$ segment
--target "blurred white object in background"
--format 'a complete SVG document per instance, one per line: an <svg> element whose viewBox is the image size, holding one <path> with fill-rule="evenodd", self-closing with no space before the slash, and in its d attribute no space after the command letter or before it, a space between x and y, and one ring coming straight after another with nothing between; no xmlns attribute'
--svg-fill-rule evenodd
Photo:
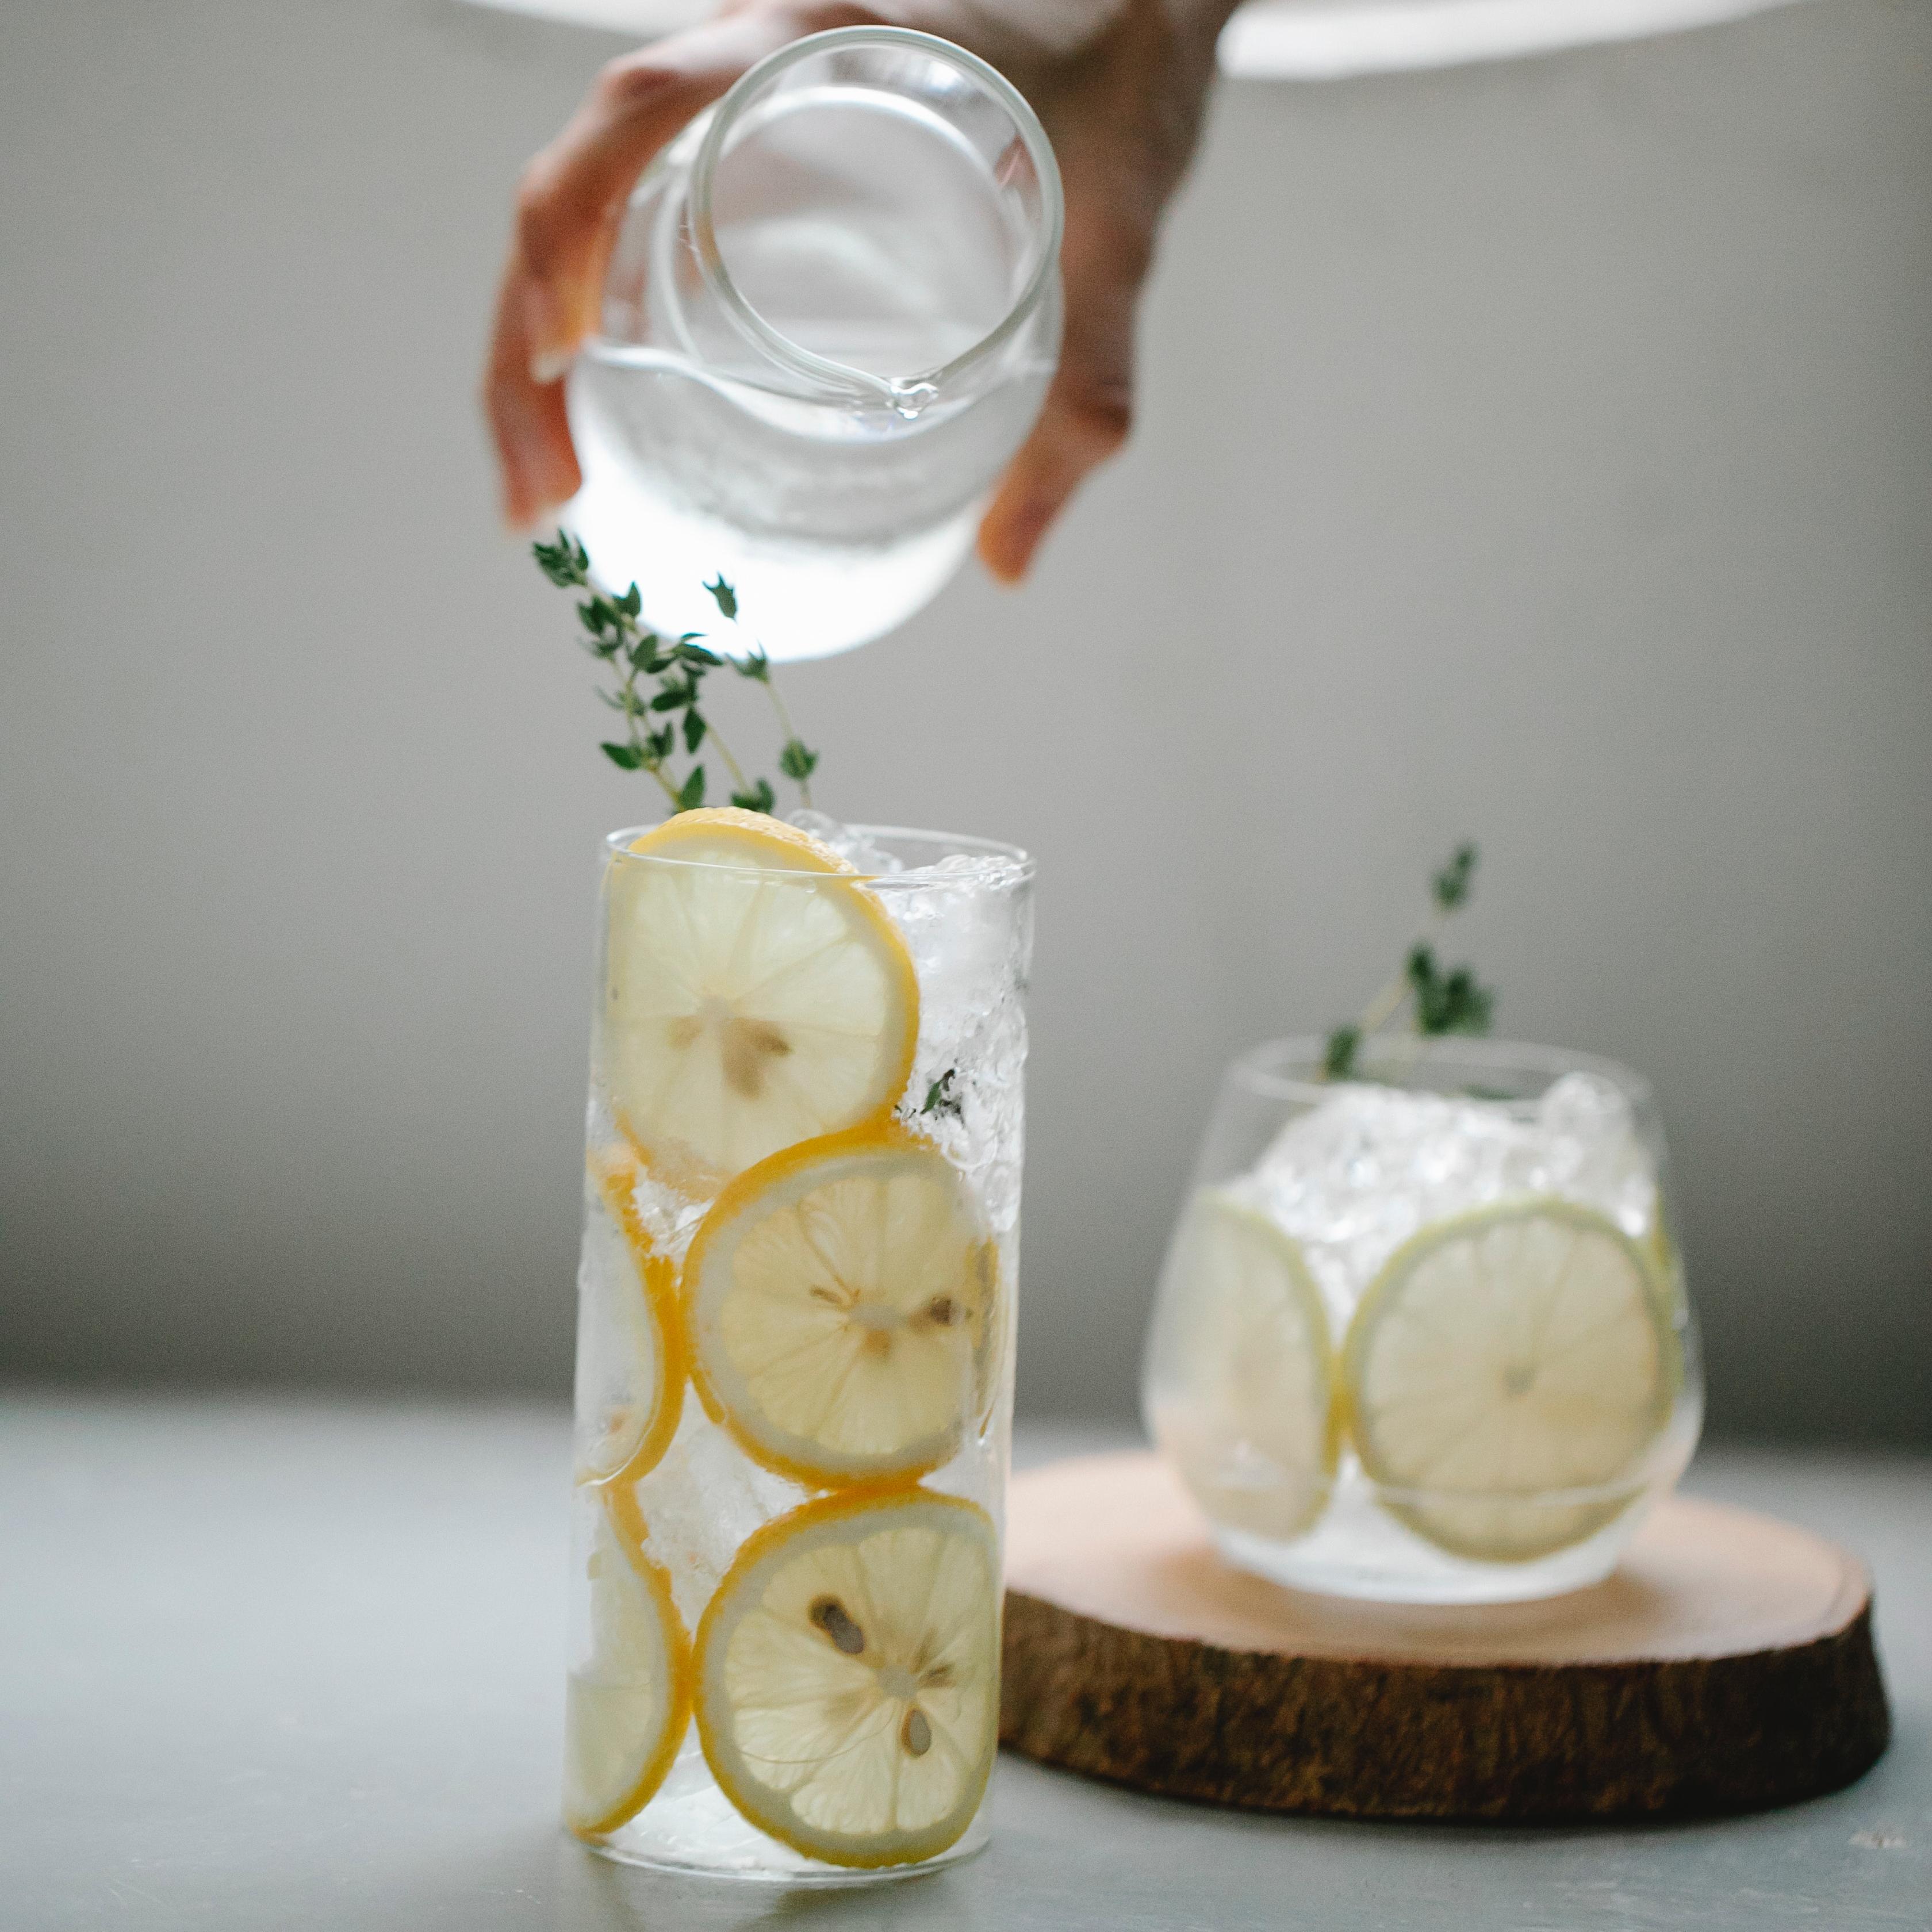
<svg viewBox="0 0 1932 1932"><path fill-rule="evenodd" d="M1322 80L1367 73L1427 68L1550 52L1568 47L1639 38L1714 24L1793 4L1796 0L1253 0L1236 11L1220 39L1220 63L1224 74L1243 78ZM478 3L652 39L688 25L715 11L713 0L472 0Z"/></svg>
<svg viewBox="0 0 1932 1932"><path fill-rule="evenodd" d="M1219 62L1223 73L1242 78L1322 80L1366 73L1426 68L1550 52L1567 47L1632 39L1715 23L1793 3L1793 0L1252 0L1234 14L1219 40Z"/></svg>
<svg viewBox="0 0 1932 1932"><path fill-rule="evenodd" d="M643 39L656 38L701 20L716 10L714 0L472 0L472 3L634 35Z"/></svg>

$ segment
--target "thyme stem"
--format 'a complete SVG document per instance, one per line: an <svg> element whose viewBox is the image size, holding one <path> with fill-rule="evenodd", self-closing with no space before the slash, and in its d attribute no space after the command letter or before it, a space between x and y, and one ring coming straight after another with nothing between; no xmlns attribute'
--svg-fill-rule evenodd
<svg viewBox="0 0 1932 1932"><path fill-rule="evenodd" d="M604 754L622 769L649 772L676 814L704 803L706 775L698 754L707 739L713 744L732 783L731 802L742 808L769 814L776 802L770 780L752 777L700 705L700 687L707 673L726 664L766 686L784 736L777 761L781 774L797 783L804 805L812 804L808 780L819 756L800 741L771 676L769 658L759 646L742 659L706 646L697 631L668 638L641 622L642 596L637 583L617 597L597 589L584 546L560 529L555 543L533 545L536 561L553 584L590 593L578 607L585 648L614 675L618 688L598 694L626 719L624 741L603 742ZM704 586L725 620L738 626L736 592L721 575ZM680 782L670 767L681 735L689 764ZM640 678L655 678L656 691L647 698L639 688Z"/></svg>
<svg viewBox="0 0 1932 1932"><path fill-rule="evenodd" d="M1449 918L1467 904L1478 855L1475 845L1461 844L1432 882L1432 910L1400 969L1373 997L1356 1022L1334 1028L1325 1042L1322 1078L1332 1080L1357 1077L1363 1049L1377 1038L1406 1005L1412 1009L1412 1025L1406 1036L1412 1060L1424 1039L1448 1033L1482 1034L1488 1030L1496 996L1466 965L1445 970L1438 962L1436 948Z"/></svg>

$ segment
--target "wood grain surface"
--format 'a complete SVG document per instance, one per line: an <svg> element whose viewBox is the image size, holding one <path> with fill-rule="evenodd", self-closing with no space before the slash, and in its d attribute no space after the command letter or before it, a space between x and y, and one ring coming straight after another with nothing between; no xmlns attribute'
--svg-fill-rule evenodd
<svg viewBox="0 0 1932 1932"><path fill-rule="evenodd" d="M1370 1816L1540 1820L1678 1816L1760 1809L1840 1787L1876 1761L1888 1737L1888 1708L1870 1636L1869 1578L1857 1559L1821 1538L1767 1517L1678 1497L1653 1510L1612 1578L1558 1598L1488 1606L1384 1605L1287 1591L1225 1564L1192 1503L1157 1456L1136 1453L1082 1458L1016 1478L1010 1496L1002 1739L1038 1760L1143 1790L1232 1806Z"/></svg>

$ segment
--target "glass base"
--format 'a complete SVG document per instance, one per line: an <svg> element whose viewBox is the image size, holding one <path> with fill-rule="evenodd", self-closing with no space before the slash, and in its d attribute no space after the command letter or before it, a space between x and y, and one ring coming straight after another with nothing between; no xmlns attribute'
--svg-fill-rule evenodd
<svg viewBox="0 0 1932 1932"><path fill-rule="evenodd" d="M1339 1481L1325 1513L1308 1532L1288 1542L1219 1522L1213 1528L1216 1545L1229 1562L1277 1585L1312 1594L1394 1603L1468 1605L1531 1600L1567 1594L1598 1583L1610 1574L1653 1500L1670 1487L1670 1479L1654 1481L1635 1493L1609 1494L1592 1502L1600 1525L1587 1536L1544 1554L1514 1560L1490 1560L1440 1546L1406 1526L1374 1487L1358 1476ZM1574 1513L1574 1502L1552 1501L1552 1518Z"/></svg>
<svg viewBox="0 0 1932 1932"><path fill-rule="evenodd" d="M686 1879L700 1878L778 1888L824 1889L872 1886L920 1878L960 1864L985 1850L991 1834L983 1820L977 1820L960 1840L943 1853L915 1863L878 1868L850 1868L832 1866L800 1858L792 1866L724 1864L635 1850L613 1839L578 1840L599 1857L628 1867Z"/></svg>
<svg viewBox="0 0 1932 1932"><path fill-rule="evenodd" d="M1436 1562L1390 1564L1370 1557L1342 1559L1301 1544L1283 1545L1240 1531L1216 1528L1216 1544L1230 1563L1271 1582L1304 1592L1390 1603L1466 1605L1532 1600L1564 1594L1600 1582L1612 1572L1628 1535L1619 1524L1572 1549L1523 1563L1498 1564L1437 1556Z"/></svg>

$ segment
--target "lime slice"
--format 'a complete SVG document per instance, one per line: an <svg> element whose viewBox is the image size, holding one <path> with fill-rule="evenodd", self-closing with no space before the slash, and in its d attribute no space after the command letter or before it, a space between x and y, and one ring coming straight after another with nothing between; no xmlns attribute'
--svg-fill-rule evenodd
<svg viewBox="0 0 1932 1932"><path fill-rule="evenodd" d="M1202 1190L1191 1202L1178 1228L1162 1284L1162 1310L1150 1381L1150 1420L1160 1445L1204 1510L1214 1522L1282 1540L1306 1530L1325 1508L1337 1458L1339 1412L1334 1399L1330 1330L1322 1296L1296 1241L1262 1213L1221 1190Z"/></svg>
<svg viewBox="0 0 1932 1932"><path fill-rule="evenodd" d="M965 1424L981 1416L997 1376L998 1256L968 1186L946 1159L915 1135L892 1125L825 1138L788 1150L746 1172L720 1194L694 1238L683 1269L686 1316L700 1394L749 1454L766 1467L815 1486L904 1479L934 1467L953 1453Z"/></svg>
<svg viewBox="0 0 1932 1932"><path fill-rule="evenodd" d="M614 1832L642 1808L660 1786L675 1758L690 1713L694 1675L688 1641L672 1603L668 1580L662 1569L628 1544L599 1507L588 1562L590 1643L586 1662L569 1676L566 1705L565 1817L572 1832L591 1838Z"/></svg>
<svg viewBox="0 0 1932 1932"><path fill-rule="evenodd" d="M620 857L610 873L604 1054L613 1112L658 1178L698 1194L783 1148L886 1114L905 1088L918 1029L918 988L908 952L891 919L841 858L806 834L759 814L730 809L683 812L633 843L628 852L672 862L638 865Z"/></svg>
<svg viewBox="0 0 1932 1932"><path fill-rule="evenodd" d="M1664 1427L1681 1382L1681 1360L1666 1290L1648 1255L1603 1215L1559 1199L1541 1199L1488 1208L1426 1228L1394 1255L1358 1305L1344 1346L1352 1431L1366 1473L1384 1489L1384 1504L1421 1535L1450 1552L1498 1563L1526 1561L1580 1543L1622 1513L1638 1492L1641 1459Z"/></svg>
<svg viewBox="0 0 1932 1932"><path fill-rule="evenodd" d="M843 1867L880 1868L929 1858L958 1840L978 1810L996 1748L998 1715L999 1564L992 1523L972 1504L913 1489L856 1498L825 1498L770 1524L748 1539L704 1614L698 1637L698 1724L705 1754L721 1788L749 1821L802 1853Z"/></svg>

